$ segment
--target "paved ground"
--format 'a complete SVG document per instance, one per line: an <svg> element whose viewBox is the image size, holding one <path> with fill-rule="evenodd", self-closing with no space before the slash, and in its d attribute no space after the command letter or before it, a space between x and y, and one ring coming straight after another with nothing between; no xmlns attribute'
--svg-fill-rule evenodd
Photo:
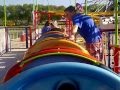
<svg viewBox="0 0 120 90"><path fill-rule="evenodd" d="M1 83L7 71L15 64L21 60L23 56L25 51L27 50L25 49L13 49L13 50L6 53L1 56L0 57L0 81Z"/></svg>

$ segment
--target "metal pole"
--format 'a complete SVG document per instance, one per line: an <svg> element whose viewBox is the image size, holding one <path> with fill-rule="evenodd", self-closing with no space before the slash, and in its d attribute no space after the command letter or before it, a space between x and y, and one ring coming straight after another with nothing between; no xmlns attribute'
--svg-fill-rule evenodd
<svg viewBox="0 0 120 90"><path fill-rule="evenodd" d="M110 40L111 32L108 32L108 36L107 34L108 38L108 66L111 70L111 64L110 66L111 62L111 52L110 54L111 49L110 44Z"/></svg>
<svg viewBox="0 0 120 90"><path fill-rule="evenodd" d="M115 0L114 4L115 2L114 6L115 4L115 45L118 45L118 0Z"/></svg>
<svg viewBox="0 0 120 90"><path fill-rule="evenodd" d="M118 37L118 31L119 33L118 28L118 0L115 0L114 4L115 6L115 44L114 57L114 71L118 73L119 71L118 67L119 65L119 45L118 40L119 42Z"/></svg>
<svg viewBox="0 0 120 90"><path fill-rule="evenodd" d="M8 29L9 28L5 27L5 32L6 44L6 52L10 51L9 50L8 43Z"/></svg>
<svg viewBox="0 0 120 90"><path fill-rule="evenodd" d="M33 27L35 22L34 21L35 18L34 17L35 5L35 1L33 0L33 12L32 10L33 18Z"/></svg>
<svg viewBox="0 0 120 90"><path fill-rule="evenodd" d="M75 8L76 6L76 0L75 1Z"/></svg>
<svg viewBox="0 0 120 90"><path fill-rule="evenodd" d="M85 13L87 16L87 0L85 0Z"/></svg>
<svg viewBox="0 0 120 90"><path fill-rule="evenodd" d="M33 0L33 12L35 9L35 1Z"/></svg>
<svg viewBox="0 0 120 90"><path fill-rule="evenodd" d="M47 0L48 4L48 13L49 11L49 1Z"/></svg>
<svg viewBox="0 0 120 90"><path fill-rule="evenodd" d="M28 27L25 28L26 38L26 48L28 48L28 29L29 31Z"/></svg>
<svg viewBox="0 0 120 90"><path fill-rule="evenodd" d="M36 7L35 2L35 0L33 0L33 27L35 34L35 41L36 39L36 10L35 5Z"/></svg>
<svg viewBox="0 0 120 90"><path fill-rule="evenodd" d="M29 32L30 38L30 48L32 45L32 27L29 27L29 30L30 34Z"/></svg>
<svg viewBox="0 0 120 90"><path fill-rule="evenodd" d="M70 4L71 5L72 5L71 0L69 0Z"/></svg>
<svg viewBox="0 0 120 90"><path fill-rule="evenodd" d="M6 15L6 0L4 0L4 18L5 22L4 20L4 26L6 26L6 20L7 22Z"/></svg>
<svg viewBox="0 0 120 90"><path fill-rule="evenodd" d="M38 4L37 0L36 1L36 12L38 9Z"/></svg>

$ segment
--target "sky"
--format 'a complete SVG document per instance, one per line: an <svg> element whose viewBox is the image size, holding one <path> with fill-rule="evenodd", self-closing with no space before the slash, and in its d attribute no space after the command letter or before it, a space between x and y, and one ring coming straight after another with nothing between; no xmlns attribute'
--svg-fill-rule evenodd
<svg viewBox="0 0 120 90"><path fill-rule="evenodd" d="M36 2L37 1L38 4L49 5L54 5L61 6L62 5L66 7L70 5L75 5L75 2L76 1L76 3L79 3L83 5L84 7L83 3L85 3L85 0L6 0L0 0L0 5L4 5L4 1L6 1L6 5L13 5L22 4L20 5L25 4L33 4L33 1L34 1L35 4ZM108 0L87 0L88 4L94 3L93 4L97 2L99 5L102 1L103 3L107 3L110 1Z"/></svg>
<svg viewBox="0 0 120 90"><path fill-rule="evenodd" d="M35 1L36 4L36 1L38 2L37 3L45 5L55 5L59 6L63 5L67 7L67 6L71 5L75 5L75 0L9 0L5 0L6 2L6 5L11 5L24 4L33 4L33 1ZM85 0L76 0L76 2L83 3L84 3ZM4 5L4 0L1 0L0 1L0 5Z"/></svg>

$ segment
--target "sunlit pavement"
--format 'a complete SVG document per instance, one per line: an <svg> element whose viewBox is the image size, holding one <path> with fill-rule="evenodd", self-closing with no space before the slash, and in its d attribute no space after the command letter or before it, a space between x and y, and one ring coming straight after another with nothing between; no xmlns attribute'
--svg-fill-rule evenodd
<svg viewBox="0 0 120 90"><path fill-rule="evenodd" d="M22 60L24 53L26 50L27 49L15 49L17 50L13 50L6 53L1 56L0 57L0 83L1 83L7 71L14 65L21 60Z"/></svg>

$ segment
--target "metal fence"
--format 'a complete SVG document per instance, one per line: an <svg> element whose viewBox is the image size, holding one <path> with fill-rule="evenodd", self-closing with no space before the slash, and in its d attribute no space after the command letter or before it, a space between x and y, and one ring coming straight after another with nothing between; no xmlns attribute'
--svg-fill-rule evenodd
<svg viewBox="0 0 120 90"><path fill-rule="evenodd" d="M106 62L106 66L107 66L112 69L114 69L116 67L116 63L117 63L117 67L120 67L120 56L119 52L120 54L120 50L118 50L117 55L115 55L115 51L116 47L115 43L116 38L115 37L115 31L114 30L112 31L103 31L102 33L103 41L104 55L104 61ZM117 47L119 49L120 41L120 33L119 31L118 37L118 41L119 45ZM118 61L117 59L118 57Z"/></svg>
<svg viewBox="0 0 120 90"><path fill-rule="evenodd" d="M22 26L18 27L19 26L16 26L12 27L6 27L6 36L7 34L10 38L10 48L7 49L23 49L31 47L29 46L32 45L31 42L32 38L32 34L30 33L32 33L32 29L31 28L26 26Z"/></svg>

